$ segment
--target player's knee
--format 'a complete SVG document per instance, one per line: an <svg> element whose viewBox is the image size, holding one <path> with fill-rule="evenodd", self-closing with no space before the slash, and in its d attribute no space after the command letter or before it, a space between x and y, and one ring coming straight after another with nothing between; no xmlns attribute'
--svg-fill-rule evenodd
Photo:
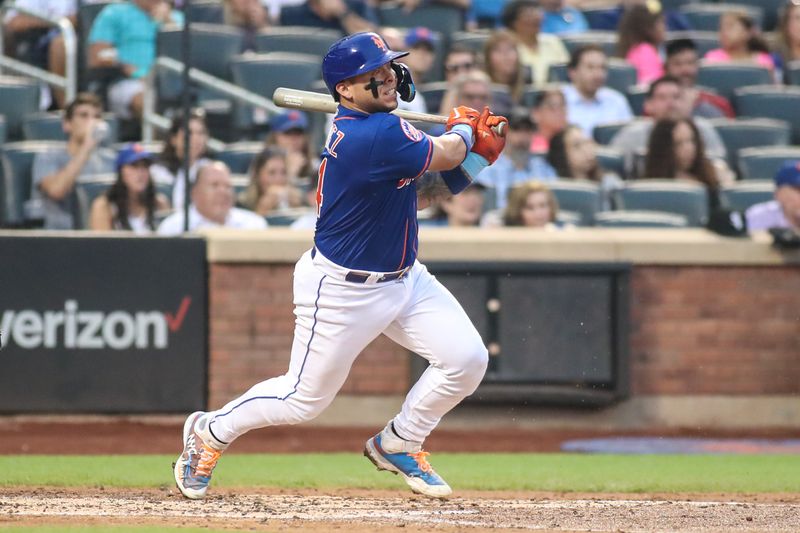
<svg viewBox="0 0 800 533"><path fill-rule="evenodd" d="M488 353L486 347L480 342L476 342L462 348L462 352L459 358L458 371L463 381L473 382L477 385L484 376L488 363Z"/></svg>
<svg viewBox="0 0 800 533"><path fill-rule="evenodd" d="M331 402L306 402L308 403L297 404L292 406L286 420L286 423L291 425L298 424L314 419L322 413L329 404Z"/></svg>

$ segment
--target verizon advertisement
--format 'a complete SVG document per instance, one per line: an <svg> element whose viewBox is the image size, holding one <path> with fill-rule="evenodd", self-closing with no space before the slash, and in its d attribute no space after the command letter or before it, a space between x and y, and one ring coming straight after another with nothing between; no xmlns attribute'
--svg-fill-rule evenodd
<svg viewBox="0 0 800 533"><path fill-rule="evenodd" d="M123 413L182 412L203 408L206 400L207 338L206 326L207 290L205 243L202 239L43 237L15 236L0 238L0 369L0 413Z"/></svg>

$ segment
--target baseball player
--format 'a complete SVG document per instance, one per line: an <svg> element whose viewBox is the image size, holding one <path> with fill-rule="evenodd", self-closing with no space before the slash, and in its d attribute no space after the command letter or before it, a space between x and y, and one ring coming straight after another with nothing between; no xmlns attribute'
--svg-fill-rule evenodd
<svg viewBox="0 0 800 533"><path fill-rule="evenodd" d="M316 417L334 400L358 354L381 333L431 362L407 396L401 410L384 429L366 442L365 455L380 469L400 474L415 493L442 498L453 491L430 465L421 444L446 413L477 388L485 372L488 355L480 336L455 298L416 259L418 243L416 179L428 171L438 171L454 195L470 185L471 178L496 159L506 143L500 129L506 118L464 107L452 110L445 134L432 138L390 112L397 107L397 96L410 101L416 92L408 69L396 60L408 54L390 50L381 36L367 31L346 37L332 45L322 63L323 79L339 106L322 155L316 197L318 215L313 247L300 258L294 270L295 330L288 373L259 383L217 411L191 413L183 428L184 449L173 466L178 489L189 499L204 498L217 460L234 439L251 430L274 425L299 423Z"/></svg>

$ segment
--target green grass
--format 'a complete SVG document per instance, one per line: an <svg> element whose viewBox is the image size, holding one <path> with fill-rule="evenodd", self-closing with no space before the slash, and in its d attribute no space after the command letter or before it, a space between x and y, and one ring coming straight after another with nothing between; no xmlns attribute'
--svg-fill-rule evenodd
<svg viewBox="0 0 800 533"><path fill-rule="evenodd" d="M800 492L800 455L588 455L554 454L435 454L431 460L440 474L457 490L512 490L592 492ZM388 489L405 487L401 479L378 471L358 454L234 454L223 457L215 473L214 487L334 488ZM0 457L0 486L64 486L155 487L172 484L171 456L155 455L125 456L49 456L18 455Z"/></svg>

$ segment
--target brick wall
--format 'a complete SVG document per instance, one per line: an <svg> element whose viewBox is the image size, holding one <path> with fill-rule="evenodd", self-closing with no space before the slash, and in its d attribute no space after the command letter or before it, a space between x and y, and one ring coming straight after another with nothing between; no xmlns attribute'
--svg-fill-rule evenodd
<svg viewBox="0 0 800 533"><path fill-rule="evenodd" d="M691 267L635 266L632 277L631 298L631 394L673 395L708 394L759 395L800 393L800 269L791 267ZM217 408L262 379L282 374L287 369L294 322L292 302L292 265L214 263L209 269L210 407ZM356 362L342 392L352 394L397 394L407 390L409 370L406 351L382 336L367 348Z"/></svg>

